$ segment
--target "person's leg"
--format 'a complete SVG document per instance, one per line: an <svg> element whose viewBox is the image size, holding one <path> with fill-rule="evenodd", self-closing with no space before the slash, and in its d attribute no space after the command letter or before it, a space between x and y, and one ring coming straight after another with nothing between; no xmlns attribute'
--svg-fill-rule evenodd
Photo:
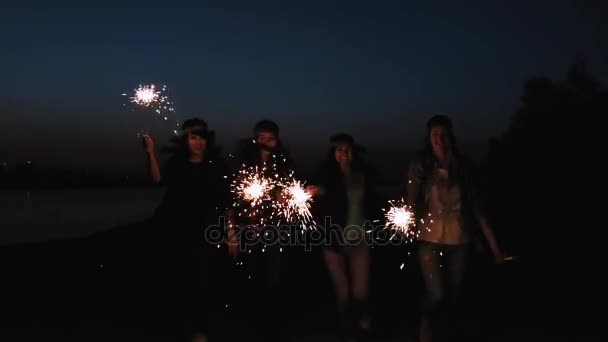
<svg viewBox="0 0 608 342"><path fill-rule="evenodd" d="M270 328L266 333L265 337L268 342L283 340L282 336L284 332L285 325L288 323L287 319L287 315L283 314L283 310L281 308L281 299L283 298L282 287L282 268L283 256L280 252L280 246L276 244L266 246L266 253L268 253L267 276L266 290L268 294L265 308L273 318L273 323Z"/></svg>
<svg viewBox="0 0 608 342"><path fill-rule="evenodd" d="M181 259L176 262L174 266L178 271L178 276L172 280L177 284L181 284L176 289L176 294L179 299L179 313L181 322L183 338L186 340L191 339L197 334L204 334L200 328L201 318L199 309L202 303L199 291L200 289L200 267L199 256L195 248L188 244L184 244L182 247Z"/></svg>
<svg viewBox="0 0 608 342"><path fill-rule="evenodd" d="M334 250L324 249L323 252L323 256L336 294L338 318L339 322L338 323L342 332L349 330L349 307L348 307L350 296L350 287L349 285L346 264L344 256L340 253Z"/></svg>
<svg viewBox="0 0 608 342"><path fill-rule="evenodd" d="M258 314L252 315L250 320L247 323L249 327L248 335L252 337L252 340L261 341L265 341L269 339L273 331L271 330L273 326L268 324L271 314L271 310L276 294L271 291L269 284L271 259L267 249L261 246L256 248L248 257L247 282L249 283L249 287L243 290L247 291L248 310L257 312Z"/></svg>
<svg viewBox="0 0 608 342"><path fill-rule="evenodd" d="M280 290L281 286L281 277L282 265L284 257L280 251L281 247L277 244L270 246L268 246L266 252L270 253L269 254L269 287L276 291Z"/></svg>
<svg viewBox="0 0 608 342"><path fill-rule="evenodd" d="M450 246L444 254L443 261L447 265L448 285L449 308L448 313L449 317L448 321L450 325L449 329L451 337L452 335L457 339L462 331L462 327L466 320L463 314L463 310L459 310L462 304L462 291L464 278L466 273L469 249L468 251L468 246L464 245L460 246Z"/></svg>
<svg viewBox="0 0 608 342"><path fill-rule="evenodd" d="M192 295L192 302L189 303L192 314L194 336L209 336L221 333L221 320L224 308L220 306L224 300L220 285L222 274L220 273L222 261L223 261L218 249L212 248L206 248L206 246L197 246L192 255L192 287L191 291Z"/></svg>
<svg viewBox="0 0 608 342"><path fill-rule="evenodd" d="M370 252L368 246L361 244L356 246L349 246L347 255L352 282L353 312L355 322L360 329L367 331L371 328L371 324L368 305L370 262Z"/></svg>
<svg viewBox="0 0 608 342"><path fill-rule="evenodd" d="M447 254L446 263L450 274L449 281L450 288L449 289L449 294L451 298L457 300L461 296L464 278L466 272L469 252L468 247L469 246L464 245L460 246L455 246L450 248Z"/></svg>
<svg viewBox="0 0 608 342"><path fill-rule="evenodd" d="M436 331L437 320L442 303L443 304L445 292L442 276L440 255L441 251L441 245L422 241L418 243L417 252L422 274L425 291L423 303L420 332L420 342L432 341L434 331Z"/></svg>

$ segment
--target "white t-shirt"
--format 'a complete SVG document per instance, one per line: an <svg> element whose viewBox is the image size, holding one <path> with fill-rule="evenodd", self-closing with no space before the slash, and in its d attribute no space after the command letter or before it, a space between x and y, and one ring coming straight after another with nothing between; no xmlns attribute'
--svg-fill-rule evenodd
<svg viewBox="0 0 608 342"><path fill-rule="evenodd" d="M425 241L443 244L456 245L466 243L468 239L463 228L463 220L461 212L461 187L457 184L449 184L448 179L448 170L437 168L432 183L429 195L427 208L430 216L425 219L425 226L420 232L418 239Z"/></svg>
<svg viewBox="0 0 608 342"><path fill-rule="evenodd" d="M345 231L345 238L348 240L354 240L361 239L363 233L364 215L364 200L365 192L363 176L357 173L354 173L345 179L346 192L347 196L347 215Z"/></svg>

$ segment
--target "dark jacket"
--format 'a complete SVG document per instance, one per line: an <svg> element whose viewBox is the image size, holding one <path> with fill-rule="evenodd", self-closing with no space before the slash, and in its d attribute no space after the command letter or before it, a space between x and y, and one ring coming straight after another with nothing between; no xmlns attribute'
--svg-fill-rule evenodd
<svg viewBox="0 0 608 342"><path fill-rule="evenodd" d="M332 163L325 163L317 172L312 183L321 188L321 193L315 200L313 204L313 213L318 226L325 230L325 234L336 234L337 240L333 239L329 242L329 247L333 249L338 249L340 244L344 243L342 234L347 223L348 208L347 189L342 175L336 165ZM382 216L380 198L375 189L377 179L376 174L371 166L363 164L359 164L354 170L362 174L364 179L364 198L363 213L364 221L368 221L373 227L378 226Z"/></svg>
<svg viewBox="0 0 608 342"><path fill-rule="evenodd" d="M265 165L262 162L260 156L260 146L251 139L243 139L238 143L236 157L234 161L231 182L235 182L239 176L239 171L243 169L253 168L257 167L259 172L268 177L275 177L277 174L280 178L287 177L295 172L295 165L293 160L285 149L279 147L272 151L269 162ZM239 213L236 217L237 223L242 228L248 226L252 228L261 228L261 218L264 218L264 224L275 225L279 223L278 218L273 214L273 210L269 202L258 206L257 216L249 215L238 215L246 211L250 212L250 203L243 200L238 200L234 197L236 204L235 210ZM267 209L259 209L263 207Z"/></svg>
<svg viewBox="0 0 608 342"><path fill-rule="evenodd" d="M206 228L211 225L217 225L219 216L223 215L231 203L228 180L228 169L221 159L206 159L201 163L192 163L181 157L174 157L169 160L161 173L162 177L161 184L165 185L167 189L160 204L155 211L155 218L174 234L186 239L196 241L196 237Z"/></svg>

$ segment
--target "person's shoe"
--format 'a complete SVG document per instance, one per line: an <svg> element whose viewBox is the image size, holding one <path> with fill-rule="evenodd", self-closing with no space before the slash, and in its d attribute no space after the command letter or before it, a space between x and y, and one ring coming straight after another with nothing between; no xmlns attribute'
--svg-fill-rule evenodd
<svg viewBox="0 0 608 342"><path fill-rule="evenodd" d="M206 336L202 334L199 333L195 333L192 338L192 342L207 342L208 340Z"/></svg>
<svg viewBox="0 0 608 342"><path fill-rule="evenodd" d="M367 341L371 339L372 331L372 325L371 320L368 315L363 315L359 320L357 325L356 332L356 340L359 341Z"/></svg>
<svg viewBox="0 0 608 342"><path fill-rule="evenodd" d="M432 337L430 323L428 319L423 318L421 322L421 324L419 332L419 342L432 342Z"/></svg>

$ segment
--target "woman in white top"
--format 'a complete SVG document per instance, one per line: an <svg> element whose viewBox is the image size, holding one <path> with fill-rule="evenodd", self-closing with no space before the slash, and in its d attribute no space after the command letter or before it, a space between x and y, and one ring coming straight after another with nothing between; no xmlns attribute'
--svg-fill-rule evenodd
<svg viewBox="0 0 608 342"><path fill-rule="evenodd" d="M420 331L420 341L430 341L434 331L445 331L445 329L436 329L439 322L436 318L443 313L447 303L452 303L458 296L461 289L470 243L474 235L473 227L479 226L497 262L503 262L503 257L491 228L487 221L480 204L475 185L472 164L458 152L455 143L451 120L444 116L435 116L427 122L427 145L410 164L408 175L407 204L414 206L418 225L417 253L424 279L425 293ZM451 321L457 317L448 317Z"/></svg>

